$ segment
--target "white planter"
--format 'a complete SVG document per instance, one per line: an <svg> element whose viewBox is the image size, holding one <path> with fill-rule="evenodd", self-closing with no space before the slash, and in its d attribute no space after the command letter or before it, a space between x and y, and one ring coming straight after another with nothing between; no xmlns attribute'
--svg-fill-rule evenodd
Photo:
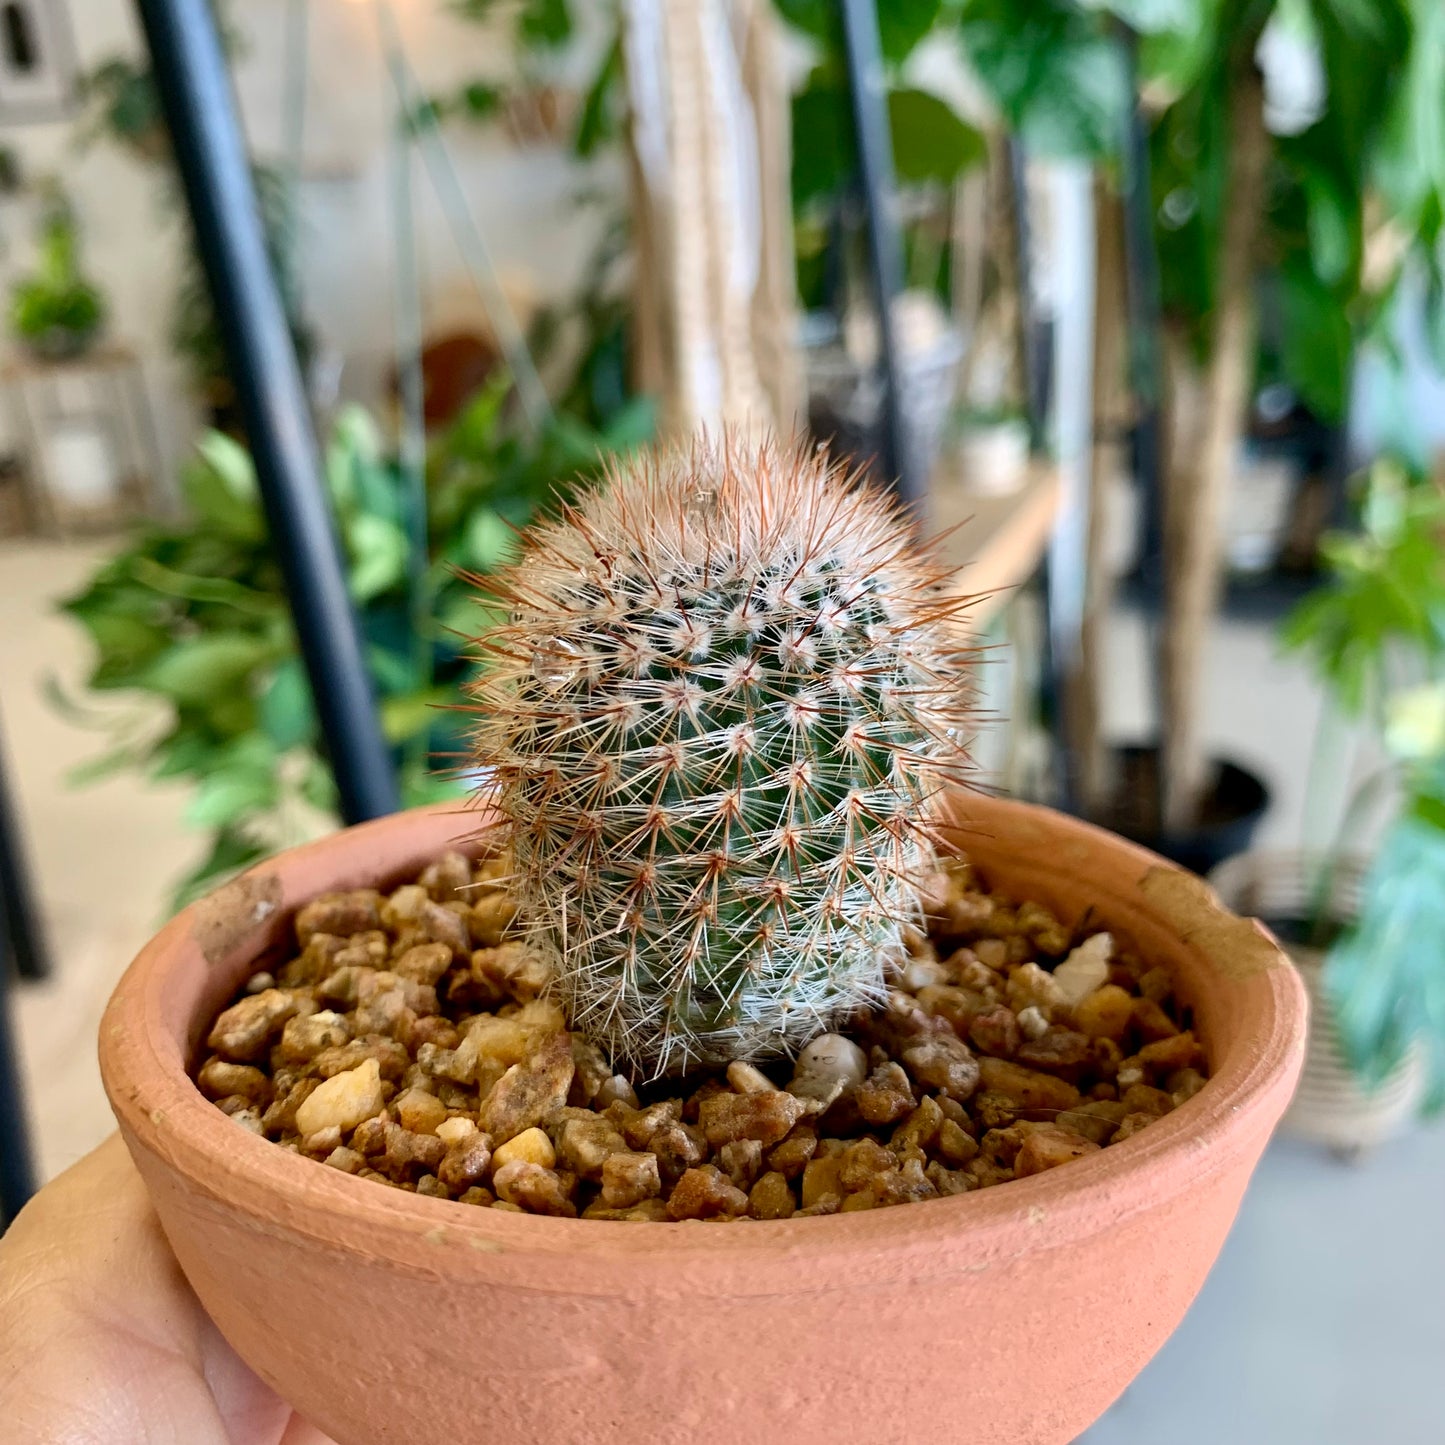
<svg viewBox="0 0 1445 1445"><path fill-rule="evenodd" d="M1019 489L1025 481L1030 457L1028 427L1023 421L1006 421L969 428L962 433L957 446L958 473L967 491L980 495L1008 495Z"/></svg>

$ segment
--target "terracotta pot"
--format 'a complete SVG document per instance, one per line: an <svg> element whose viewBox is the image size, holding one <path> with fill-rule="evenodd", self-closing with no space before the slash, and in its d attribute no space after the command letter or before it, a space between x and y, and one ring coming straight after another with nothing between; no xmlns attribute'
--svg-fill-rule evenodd
<svg viewBox="0 0 1445 1445"><path fill-rule="evenodd" d="M486 1210L382 1188L289 1153L236 1127L202 1098L186 1073L210 1020L247 974L283 942L292 910L324 890L399 881L480 820L428 809L348 830L270 861L177 916L134 961L101 1024L102 1073L122 1130L186 1276L226 1337L263 1379L342 1445L562 1445L647 1445L705 1440L876 1445L967 1440L973 1445L1065 1445L1110 1405L1176 1326L1216 1257L1254 1166L1291 1093L1301 1065L1307 1005L1297 976L1264 930L1226 914L1201 881L1087 825L1025 804L960 796L958 837L995 883L1077 919L1085 909L1173 968L1210 1054L1211 1082L1181 1109L1126 1142L1060 1169L965 1196L832 1217L713 1226L568 1221Z"/></svg>

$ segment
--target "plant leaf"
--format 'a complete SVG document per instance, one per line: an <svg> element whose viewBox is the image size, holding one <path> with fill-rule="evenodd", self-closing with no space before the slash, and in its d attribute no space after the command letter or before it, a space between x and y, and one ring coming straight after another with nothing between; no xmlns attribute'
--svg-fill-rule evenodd
<svg viewBox="0 0 1445 1445"><path fill-rule="evenodd" d="M931 92L906 87L893 92L887 97L897 173L904 182L933 182L950 186L961 172L983 162L988 151L982 133L964 122L948 104Z"/></svg>
<svg viewBox="0 0 1445 1445"><path fill-rule="evenodd" d="M1429 1064L1428 1113L1445 1105L1445 971L1439 964L1445 953L1445 830L1417 811L1400 818L1389 830L1366 879L1363 902L1356 922L1336 944L1327 958L1325 979L1345 1052L1366 1086L1378 1086L1400 1065L1416 1042L1424 1047Z"/></svg>
<svg viewBox="0 0 1445 1445"><path fill-rule="evenodd" d="M230 437L215 430L203 434L197 445L198 457L182 470L182 490L190 506L204 519L237 540L258 541L266 535L253 464L247 450Z"/></svg>
<svg viewBox="0 0 1445 1445"><path fill-rule="evenodd" d="M470 518L466 527L463 557L465 565L476 571L484 573L493 571L514 559L518 551L518 540L514 531L497 513L489 508L479 508Z"/></svg>
<svg viewBox="0 0 1445 1445"><path fill-rule="evenodd" d="M379 706L383 733L387 740L394 744L406 742L431 731L438 719L438 707L456 700L450 689L434 688L420 692L384 698Z"/></svg>
<svg viewBox="0 0 1445 1445"><path fill-rule="evenodd" d="M1095 156L1112 152L1122 129L1122 118L1131 99L1123 59L1117 43L1103 32L1098 19L1064 0L963 0L958 31L965 61L984 84L1009 122L1038 154Z"/></svg>
<svg viewBox="0 0 1445 1445"><path fill-rule="evenodd" d="M524 0L517 22L519 38L525 43L543 48L558 48L571 37L573 26L568 0Z"/></svg>
<svg viewBox="0 0 1445 1445"><path fill-rule="evenodd" d="M244 769L214 773L202 780L185 813L186 823L196 827L231 827L254 815L274 808L278 800L278 786L274 774Z"/></svg>
<svg viewBox="0 0 1445 1445"><path fill-rule="evenodd" d="M942 8L941 0L884 0L877 7L881 51L886 61L893 65L901 65L937 22Z"/></svg>
<svg viewBox="0 0 1445 1445"><path fill-rule="evenodd" d="M206 704L244 686L253 672L273 658L276 649L273 643L255 636L221 634L188 639L175 644L148 667L138 684L182 704Z"/></svg>
<svg viewBox="0 0 1445 1445"><path fill-rule="evenodd" d="M259 701L259 715L262 727L279 753L314 740L318 728L310 686L301 657L289 657L279 663Z"/></svg>
<svg viewBox="0 0 1445 1445"><path fill-rule="evenodd" d="M618 128L612 109L614 96L622 80L623 53L620 35L612 43L587 90L580 110L578 123L573 142L573 152L580 158L591 158L605 142L614 138Z"/></svg>
<svg viewBox="0 0 1445 1445"><path fill-rule="evenodd" d="M123 745L98 756L67 771L65 778L67 785L73 787L82 787L91 785L124 770L138 766L143 762L149 750L142 746Z"/></svg>
<svg viewBox="0 0 1445 1445"><path fill-rule="evenodd" d="M366 512L359 512L351 518L347 528L347 540L351 561L349 589L354 600L364 604L400 586L405 578L410 547L406 534L394 523Z"/></svg>

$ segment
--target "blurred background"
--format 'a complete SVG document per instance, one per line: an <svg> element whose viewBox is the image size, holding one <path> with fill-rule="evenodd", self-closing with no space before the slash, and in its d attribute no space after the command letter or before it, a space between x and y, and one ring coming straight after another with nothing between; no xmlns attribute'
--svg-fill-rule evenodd
<svg viewBox="0 0 1445 1445"><path fill-rule="evenodd" d="M729 421L797 428L901 490L959 569L983 644L978 782L1087 815L1208 875L1233 907L1266 918L1296 955L1317 1002L1306 1080L1202 1298L1159 1358L1088 1439L1098 1445L1438 1443L1445 1141L1430 1120L1445 1091L1445 8L1434 0L808 0L250 0L210 6L230 82L206 90L201 109L241 118L247 154L219 196L221 223L259 236L320 466L379 730L385 782L407 804L466 793L452 713L482 606L457 571L484 576L510 558L514 528L637 443ZM297 536L293 561L274 525L273 462L234 366L237 326L266 309L251 292L212 295L218 248L190 224L198 151L128 0L5 0L0 5L0 883L8 945L0 976L21 1069L0 1100L7 1174L16 1188L27 1121L38 1178L53 1176L110 1131L93 1055L99 1011L124 964L170 911L265 855L358 815L286 580L338 551L323 526ZM157 0L146 12L200 14L201 0Z"/></svg>

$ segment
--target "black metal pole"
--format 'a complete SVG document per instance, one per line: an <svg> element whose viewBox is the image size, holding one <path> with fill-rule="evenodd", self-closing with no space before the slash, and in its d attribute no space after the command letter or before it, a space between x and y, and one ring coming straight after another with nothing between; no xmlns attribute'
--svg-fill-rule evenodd
<svg viewBox="0 0 1445 1445"><path fill-rule="evenodd" d="M399 797L395 773L384 742L328 504L320 479L320 459L292 337L269 259L229 75L209 0L137 0L154 72L257 474L271 536L286 583L297 634L346 822L355 822L397 810Z"/></svg>
<svg viewBox="0 0 1445 1445"><path fill-rule="evenodd" d="M0 739L0 937L8 944L10 960L20 977L31 980L43 979L50 974L50 965L34 900L34 892L24 853L23 833L8 779L3 744Z"/></svg>
<svg viewBox="0 0 1445 1445"><path fill-rule="evenodd" d="M1157 727L1163 725L1162 666L1158 638L1163 619L1165 562L1164 555L1165 518L1162 403L1162 313L1147 130L1138 85L1138 37L1129 26L1119 23L1118 31L1131 103L1123 123L1123 225L1126 325L1130 385L1136 408L1132 453L1133 469L1141 520L1139 575L1147 618L1152 622L1153 712ZM1164 836L1164 789L1160 778L1154 820L1157 836Z"/></svg>
<svg viewBox="0 0 1445 1445"><path fill-rule="evenodd" d="M1039 323L1034 311L1032 230L1027 183L1027 154L1021 141L1012 135L1006 142L1013 197L1011 219L1017 281L1020 341L1022 357L1025 410L1031 449L1034 455L1042 455L1046 448L1050 377L1047 346L1048 332Z"/></svg>
<svg viewBox="0 0 1445 1445"><path fill-rule="evenodd" d="M0 933L0 1231L10 1223L35 1191L37 1180L24 1101L14 1021L11 1012L11 967L5 937Z"/></svg>
<svg viewBox="0 0 1445 1445"><path fill-rule="evenodd" d="M1133 452L1133 468L1141 510L1141 576L1151 607L1159 607L1161 598L1163 563L1162 365L1160 338L1162 325L1157 254L1154 235L1147 129L1137 85L1137 35L1121 24L1119 34L1131 99L1123 135L1123 212L1129 381L1136 405Z"/></svg>
<svg viewBox="0 0 1445 1445"><path fill-rule="evenodd" d="M1011 135L1006 142L1012 204L1009 216L1010 242L1014 253L1023 395L1031 454L1042 457L1047 448L1051 376L1047 347L1049 332L1040 325L1033 306L1033 261L1031 220L1027 182L1027 154L1021 142ZM1037 571L1043 622L1040 643L1038 704L1041 724L1049 736L1053 762L1054 805L1068 812L1077 812L1077 759L1070 732L1066 703L1072 656L1061 644L1066 635L1059 618L1076 615L1078 606L1066 607L1059 570L1046 553Z"/></svg>
<svg viewBox="0 0 1445 1445"><path fill-rule="evenodd" d="M920 476L902 409L902 381L892 302L902 286L902 252L894 210L895 184L891 130L888 116L876 0L843 0L841 11L862 196L866 218L884 383L882 468L902 502L920 512L926 497L928 478Z"/></svg>

